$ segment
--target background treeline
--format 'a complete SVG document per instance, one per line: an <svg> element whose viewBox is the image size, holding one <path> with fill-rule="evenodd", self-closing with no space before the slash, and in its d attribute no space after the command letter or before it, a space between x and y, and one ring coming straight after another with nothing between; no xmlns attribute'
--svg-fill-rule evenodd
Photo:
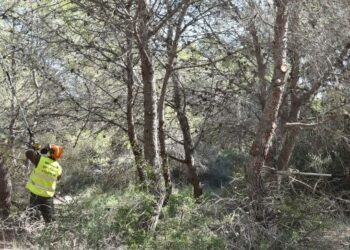
<svg viewBox="0 0 350 250"><path fill-rule="evenodd" d="M27 247L43 246L85 248L128 247L132 249L258 249L311 247L313 243L337 247L343 240L318 237L337 224L346 228L349 199L350 171L350 69L350 6L347 0L326 1L314 0L237 1L233 0L73 0L29 1L3 0L0 9L0 210L3 230L2 240ZM57 206L57 223L47 228L27 223L23 212L28 201L24 186L32 166L25 160L24 152L32 142L61 144L65 148L63 181L60 185L61 201L66 194L74 198ZM335 178L299 176L296 171L335 174Z"/></svg>

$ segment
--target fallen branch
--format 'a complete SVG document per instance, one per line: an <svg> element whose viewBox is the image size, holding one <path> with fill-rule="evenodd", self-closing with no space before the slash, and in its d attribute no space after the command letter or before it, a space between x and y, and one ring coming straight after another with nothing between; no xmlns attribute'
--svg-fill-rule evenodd
<svg viewBox="0 0 350 250"><path fill-rule="evenodd" d="M265 166L262 168L264 168L268 170L273 173L282 175L291 176L295 175L310 176L327 177L342 177L346 176L342 174L336 174L318 173L306 172L302 172L296 169L289 168L289 169L284 171L278 170L277 169Z"/></svg>
<svg viewBox="0 0 350 250"><path fill-rule="evenodd" d="M324 123L327 120L322 121L317 123L300 123L302 122L287 123L284 125L287 127L292 127L307 128L312 128L320 125Z"/></svg>

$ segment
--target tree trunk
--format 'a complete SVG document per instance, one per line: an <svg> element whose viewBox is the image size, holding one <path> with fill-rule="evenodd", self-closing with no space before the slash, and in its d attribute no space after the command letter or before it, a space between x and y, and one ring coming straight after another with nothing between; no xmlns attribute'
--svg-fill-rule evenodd
<svg viewBox="0 0 350 250"><path fill-rule="evenodd" d="M11 202L12 188L12 184L9 175L5 166L4 165L3 159L0 155L0 218L2 219L6 219L10 214Z"/></svg>
<svg viewBox="0 0 350 250"><path fill-rule="evenodd" d="M152 174L151 179L152 182L150 188L157 201L155 205L154 215L149 224L150 230L154 231L157 225L165 197L164 180L162 174L159 156L158 133L157 104L156 86L154 80L154 74L152 53L150 47L149 27L147 21L149 18L147 9L147 5L144 0L138 0L138 6L137 10L138 18L138 28L136 33L141 61L141 70L143 82L144 112L144 157L146 162L149 166Z"/></svg>
<svg viewBox="0 0 350 250"><path fill-rule="evenodd" d="M18 167L15 150L14 149L14 145L16 136L15 133L15 128L16 120L18 117L20 111L21 113L20 109L18 109L17 105L21 105L18 102L16 106L16 99L17 93L16 82L12 77L13 74L14 76L15 68L14 56L12 52L11 69L11 77L9 72L8 74L8 82L10 86L12 94L11 99L11 114L9 126L9 138L8 142L9 154L11 158L13 166L16 168Z"/></svg>
<svg viewBox="0 0 350 250"><path fill-rule="evenodd" d="M128 136L134 157L137 171L138 178L141 184L144 183L146 178L143 167L143 154L141 146L140 146L135 132L134 115L133 107L134 107L134 89L133 56L132 52L133 48L133 43L132 24L132 20L129 20L128 28L125 33L127 38L126 55L126 71L127 93L127 120ZM129 12L132 5L131 1L127 10Z"/></svg>
<svg viewBox="0 0 350 250"><path fill-rule="evenodd" d="M274 68L274 72L269 92L263 111L261 119L259 123L257 132L250 151L250 161L246 169L246 176L250 198L254 201L254 209L258 220L263 219L263 209L262 200L265 193L261 176L261 169L265 161L276 127L276 122L279 109L281 104L285 80L286 69L284 68L286 59L286 47L287 37L286 39L288 14L287 7L288 0L276 0L277 12L275 23L275 36L273 50Z"/></svg>
<svg viewBox="0 0 350 250"><path fill-rule="evenodd" d="M167 40L168 60L167 65L160 96L158 104L159 129L160 154L162 161L163 177L165 182L166 192L166 197L165 202L166 204L172 192L172 185L170 175L170 171L167 153L166 146L165 118L164 110L164 106L166 94L167 87L172 70L173 66L173 62L175 57L175 52L171 45L172 42L173 30L169 25L168 30Z"/></svg>
<svg viewBox="0 0 350 250"><path fill-rule="evenodd" d="M165 129L164 112L164 108L162 108L162 110L159 115L159 127L160 155L162 162L163 178L164 178L166 193L164 204L165 205L170 197L172 192L172 185L170 171L169 163L166 148L166 136Z"/></svg>
<svg viewBox="0 0 350 250"><path fill-rule="evenodd" d="M265 161L276 126L276 121L278 110L280 105L283 88L282 86L274 86L271 90L270 96L268 98L264 109L262 118L259 124L259 128L256 134L256 136L251 148L250 153L251 160L248 165L246 170L249 194L250 194L250 198L254 201L260 206L265 192L264 189L261 177L261 169Z"/></svg>
<svg viewBox="0 0 350 250"><path fill-rule="evenodd" d="M179 81L176 75L173 77L174 85L174 99L175 107L177 115L183 136L184 149L185 155L185 161L187 168L188 177L193 187L193 195L195 199L201 196L203 192L194 164L193 149L193 144L192 137L190 132L190 128L186 112L185 102L181 96L181 89Z"/></svg>
<svg viewBox="0 0 350 250"><path fill-rule="evenodd" d="M278 158L277 162L277 166L278 170L287 170L289 161L292 153L296 144L296 142L300 132L300 128L296 126L291 126L293 127L288 127L286 133L281 151ZM299 119L301 104L300 102L292 102L288 122L297 122Z"/></svg>
<svg viewBox="0 0 350 250"><path fill-rule="evenodd" d="M142 149L138 142L135 131L134 119L133 110L133 101L134 97L133 90L133 75L132 68L127 67L127 71L128 83L127 90L127 116L128 136L129 140L132 150L134 157L138 176L140 183L144 183L145 181L145 175L144 171L142 167L143 158Z"/></svg>
<svg viewBox="0 0 350 250"><path fill-rule="evenodd" d="M257 32L256 27L254 22L252 22L249 31L252 37L253 46L254 50L254 55L256 60L257 66L257 73L259 81L260 88L260 92L258 97L262 108L263 109L265 105L267 93L268 82L266 79L266 65L265 65L261 49L261 46Z"/></svg>
<svg viewBox="0 0 350 250"><path fill-rule="evenodd" d="M139 16L139 27L138 31L139 39L138 43L141 61L141 70L143 82L144 111L144 152L145 160L153 167L155 172L160 173L159 168L160 167L159 160L158 133L157 104L156 86L154 79L153 58L152 53L150 49L147 22L148 13L147 12L147 6L144 0L139 0L138 8Z"/></svg>
<svg viewBox="0 0 350 250"><path fill-rule="evenodd" d="M167 88L169 80L173 71L173 66L178 46L178 42L181 34L184 30L182 28L182 24L187 10L189 6L190 0L183 0L181 4L182 7L177 20L176 24L169 24L168 26L166 42L167 50L167 63L165 66L165 73L158 105L159 131L160 154L162 161L163 176L165 181L166 193L166 197L165 202L166 204L172 192L172 185L171 181L170 170L167 153L166 146L165 116L164 111ZM168 13L171 13L171 5L170 1L166 1Z"/></svg>
<svg viewBox="0 0 350 250"><path fill-rule="evenodd" d="M292 126L287 128L281 151L280 151L276 165L277 165L277 169L280 170L286 171L288 168L289 161L293 152L298 138L300 133L300 128L296 126ZM295 100L297 101L292 101L290 111L288 122L297 122L299 119L301 107L301 103L300 100ZM282 182L285 180L284 176L279 175L277 179L278 181L278 190L280 190Z"/></svg>

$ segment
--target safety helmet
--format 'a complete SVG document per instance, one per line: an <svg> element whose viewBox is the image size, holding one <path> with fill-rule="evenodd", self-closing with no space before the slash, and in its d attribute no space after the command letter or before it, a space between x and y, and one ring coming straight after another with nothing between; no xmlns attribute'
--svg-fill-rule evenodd
<svg viewBox="0 0 350 250"><path fill-rule="evenodd" d="M62 157L63 153L63 147L57 145L51 144L50 143L50 148L52 152L51 158L52 157L54 160L58 160Z"/></svg>

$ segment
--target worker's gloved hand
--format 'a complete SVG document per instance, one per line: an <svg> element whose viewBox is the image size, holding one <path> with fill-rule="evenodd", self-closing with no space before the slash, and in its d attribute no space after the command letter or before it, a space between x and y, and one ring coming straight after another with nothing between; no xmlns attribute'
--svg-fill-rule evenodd
<svg viewBox="0 0 350 250"><path fill-rule="evenodd" d="M51 144L46 144L42 149L41 147L40 153L42 154L46 154L51 150L50 145Z"/></svg>
<svg viewBox="0 0 350 250"><path fill-rule="evenodd" d="M42 145L38 143L33 143L35 144L31 144L30 147L31 148L36 151L39 151L42 147Z"/></svg>

